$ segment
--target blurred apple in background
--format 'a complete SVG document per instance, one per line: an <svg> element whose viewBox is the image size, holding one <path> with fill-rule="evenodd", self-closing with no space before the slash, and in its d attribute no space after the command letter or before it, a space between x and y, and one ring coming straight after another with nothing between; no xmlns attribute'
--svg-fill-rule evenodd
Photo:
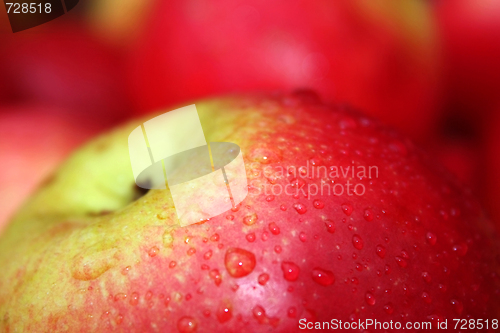
<svg viewBox="0 0 500 333"><path fill-rule="evenodd" d="M0 96L0 104L11 105L21 103L40 104L48 107L45 112L51 113L50 108L63 109L81 122L90 126L98 124L105 128L127 117L130 112L130 108L124 88L122 76L121 56L116 50L93 37L73 15L69 20L63 17L54 21L19 33L4 33L0 35L1 48L0 53L0 74L3 90Z"/></svg>
<svg viewBox="0 0 500 333"><path fill-rule="evenodd" d="M184 1L157 1L150 21L134 50L128 68L132 95L139 110L147 111L182 101L225 92L260 90L292 90L298 88L312 88L319 92L323 99L348 103L382 119L419 140L425 140L437 122L437 94L439 82L436 33L429 6L423 1L392 2L279 0L271 2L260 0Z"/></svg>
<svg viewBox="0 0 500 333"><path fill-rule="evenodd" d="M481 181L482 189L481 193L484 204L500 231L500 103L495 111L491 120L485 130L485 146L483 149L483 156L481 166L482 176Z"/></svg>
<svg viewBox="0 0 500 333"><path fill-rule="evenodd" d="M474 157L469 157L469 162L475 163L476 180L472 184L473 189L482 199L492 218L500 225L500 210L498 204L500 197L498 193L500 186L498 171L500 167L500 140L499 136L500 130L500 96L499 92L500 78L500 2L493 0L478 1L470 0L458 0L454 1L438 1L434 3L443 53L444 92L443 97L447 122L457 122L462 124L468 134L468 138L463 137L472 147Z"/></svg>
<svg viewBox="0 0 500 333"><path fill-rule="evenodd" d="M47 178L61 161L77 146L96 133L96 130L82 127L64 110L55 111L53 107L48 108L30 105L12 107L0 107L2 111L0 115L0 200L2 208L0 212L0 231L4 227L7 221L24 200L28 196Z"/></svg>
<svg viewBox="0 0 500 333"><path fill-rule="evenodd" d="M498 91L500 79L500 2L495 0L476 1L472 0L457 0L455 1L437 1L435 7L443 49L443 62L444 82L446 86L445 95L448 112L463 118L473 126L477 128L483 125L500 100L500 95Z"/></svg>

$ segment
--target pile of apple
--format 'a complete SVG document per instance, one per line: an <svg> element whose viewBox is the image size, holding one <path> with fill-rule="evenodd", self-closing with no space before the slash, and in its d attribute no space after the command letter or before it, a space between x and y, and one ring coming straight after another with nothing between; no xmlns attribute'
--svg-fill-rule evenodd
<svg viewBox="0 0 500 333"><path fill-rule="evenodd" d="M500 267L498 189L500 106L496 92L500 72L495 55L500 55L497 39L500 29L493 1L481 8L471 0L429 3L411 0L402 2L242 0L128 2L123 8L124 16L112 11L121 2L109 0L103 2L89 1L85 11L76 11L30 31L0 37L7 47L0 50L0 156L2 160L0 200L7 203L4 216L35 187L39 186L0 234L0 332L294 332L317 327L316 323L337 321L357 323L370 319L381 322L430 323L434 332L447 320L449 330L461 319L470 331L497 331L500 318ZM144 191L134 184L128 149L128 136L134 128L156 115L195 102L207 142L233 142L242 149L249 195L228 212L181 228L169 189ZM74 152L54 173L53 169L74 146L98 132L135 115L142 115L99 136ZM201 199L213 194L201 192Z"/></svg>

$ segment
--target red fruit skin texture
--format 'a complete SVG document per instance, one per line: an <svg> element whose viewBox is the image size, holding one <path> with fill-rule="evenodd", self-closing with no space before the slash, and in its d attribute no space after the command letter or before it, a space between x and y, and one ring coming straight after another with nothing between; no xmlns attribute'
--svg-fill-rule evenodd
<svg viewBox="0 0 500 333"><path fill-rule="evenodd" d="M292 95L282 96L244 96L224 99L219 116L232 114L242 121L228 140L239 144L243 150L250 194L237 208L203 223L182 228L172 225L169 219L160 219L167 200L161 191L151 191L130 206L139 207L144 202L152 203L152 208L140 212L147 222L135 237L141 245L132 249L138 259L128 266L122 262L102 272L94 272L91 265L85 275L77 262L71 267L61 263L61 278L70 282L64 291L66 302L58 311L47 312L45 325L52 332L58 332L69 326L73 332L268 332L297 332L300 318L315 321L374 319L381 321L432 321L457 318L499 318L500 300L499 259L495 233L475 200L450 176L406 139L371 119L336 106L328 106ZM378 177L316 177L294 180L290 175L264 174L263 167L307 166L312 166L378 166ZM364 195L330 195L324 194L274 195L271 199L262 186L295 184L302 189L323 183L345 184L346 180L366 186ZM10 318L3 324L15 328L16 313L7 313ZM115 246L130 246L130 240L120 239ZM242 256L241 260L226 259L235 253ZM40 330L33 324L28 329L35 332ZM6 302L15 302L16 293ZM117 219L126 212L116 212Z"/></svg>
<svg viewBox="0 0 500 333"><path fill-rule="evenodd" d="M129 82L138 110L150 110L170 104L223 93L272 90L289 91L300 88L313 88L324 98L351 104L403 130L411 136L423 141L435 125L438 83L437 58L432 19L424 6L412 6L412 1L401 6L388 2L372 4L356 1L267 1L261 0L183 1L159 2L150 23L131 57ZM417 27L405 24L410 20L418 22ZM413 13L407 17L401 14L407 11Z"/></svg>

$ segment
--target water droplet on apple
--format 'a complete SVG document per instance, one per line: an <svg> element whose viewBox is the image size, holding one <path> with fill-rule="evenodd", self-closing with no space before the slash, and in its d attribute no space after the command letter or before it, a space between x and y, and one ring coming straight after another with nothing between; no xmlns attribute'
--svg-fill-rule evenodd
<svg viewBox="0 0 500 333"><path fill-rule="evenodd" d="M130 305L135 306L138 304L139 300L139 294L137 292L133 292L130 297L130 302L129 300Z"/></svg>
<svg viewBox="0 0 500 333"><path fill-rule="evenodd" d="M256 148L251 151L249 155L249 159L256 162L263 164L267 164L279 162L281 159L279 155L274 151L270 149L264 148Z"/></svg>
<svg viewBox="0 0 500 333"><path fill-rule="evenodd" d="M459 315L461 315L463 311L464 307L462 302L456 299L451 299L450 302L452 305L454 311Z"/></svg>
<svg viewBox="0 0 500 333"><path fill-rule="evenodd" d="M263 273L259 275L258 279L258 283L261 285L265 285L268 281L270 277L269 274L265 273Z"/></svg>
<svg viewBox="0 0 500 333"><path fill-rule="evenodd" d="M270 195L266 197L266 201L269 202L273 201L275 198L275 196L274 195Z"/></svg>
<svg viewBox="0 0 500 333"><path fill-rule="evenodd" d="M214 282L218 287L221 284L222 280L220 273L218 269L214 269L209 272L209 276Z"/></svg>
<svg viewBox="0 0 500 333"><path fill-rule="evenodd" d="M274 248L274 251L279 254L280 253L282 252L282 247L280 245L276 245Z"/></svg>
<svg viewBox="0 0 500 333"><path fill-rule="evenodd" d="M386 251L385 247L379 244L379 245L376 246L376 253L379 257L383 259L384 257L385 259Z"/></svg>
<svg viewBox="0 0 500 333"><path fill-rule="evenodd" d="M148 251L148 255L151 257L155 257L159 252L159 248L156 246L151 247Z"/></svg>
<svg viewBox="0 0 500 333"><path fill-rule="evenodd" d="M427 292L423 292L421 296L424 302L428 304L431 304L432 302L432 300L430 296Z"/></svg>
<svg viewBox="0 0 500 333"><path fill-rule="evenodd" d="M191 333L196 331L198 325L196 320L192 317L188 316L184 316L179 319L177 323L177 328L180 333Z"/></svg>
<svg viewBox="0 0 500 333"><path fill-rule="evenodd" d="M330 220L326 220L325 223L326 228L329 233L334 233L335 231L335 226L334 222Z"/></svg>
<svg viewBox="0 0 500 333"><path fill-rule="evenodd" d="M307 209L305 205L300 203L296 203L295 205L294 203L294 208L298 213L302 215L303 213L304 215L307 211Z"/></svg>
<svg viewBox="0 0 500 333"><path fill-rule="evenodd" d="M171 268L171 269L175 267L177 265L176 261L171 261L169 264L169 268Z"/></svg>
<svg viewBox="0 0 500 333"><path fill-rule="evenodd" d="M191 256L196 253L196 249L192 247L188 249L187 254L187 255Z"/></svg>
<svg viewBox="0 0 500 333"><path fill-rule="evenodd" d="M322 164L322 161L320 157L314 157L310 159L309 158L309 163L313 166L318 166Z"/></svg>
<svg viewBox="0 0 500 333"><path fill-rule="evenodd" d="M461 243L459 244L453 245L452 250L460 257L461 257L465 256L468 250L468 247L466 243Z"/></svg>
<svg viewBox="0 0 500 333"><path fill-rule="evenodd" d="M335 282L335 278L333 272L319 268L314 268L312 271L312 279L317 283L323 286L327 286L331 285Z"/></svg>
<svg viewBox="0 0 500 333"><path fill-rule="evenodd" d="M207 250L209 251L205 252L204 257L205 260L209 260L212 256L213 253L212 250Z"/></svg>
<svg viewBox="0 0 500 333"><path fill-rule="evenodd" d="M216 234L213 234L210 238L211 241L215 242L219 241L220 237L219 234L215 233Z"/></svg>
<svg viewBox="0 0 500 333"><path fill-rule="evenodd" d="M305 231L304 233L303 231L299 233L299 237L300 241L305 242L306 242L307 238L306 233L305 235Z"/></svg>
<svg viewBox="0 0 500 333"><path fill-rule="evenodd" d="M272 222L268 225L269 229L273 235L278 235L280 233L280 229L276 223L274 222Z"/></svg>
<svg viewBox="0 0 500 333"><path fill-rule="evenodd" d="M292 186L293 187L297 189L300 189L306 185L306 181L303 178L299 177L298 178L294 178L290 179L290 183Z"/></svg>
<svg viewBox="0 0 500 333"><path fill-rule="evenodd" d="M279 323L279 319L275 318L270 318L267 316L265 311L263 307L259 305L258 305L253 308L252 312L254 317L259 323L260 324L269 324L272 326L276 327Z"/></svg>
<svg viewBox="0 0 500 333"><path fill-rule="evenodd" d="M253 214L248 215L243 218L243 222L244 224L249 226L255 224L257 221L258 217L256 213L251 213Z"/></svg>
<svg viewBox="0 0 500 333"><path fill-rule="evenodd" d="M282 262L281 267L282 270L284 275L285 280L290 281L295 281L298 279L300 272L300 268L295 263L291 262Z"/></svg>
<svg viewBox="0 0 500 333"><path fill-rule="evenodd" d="M375 297L374 296L371 292L367 292L365 295L365 300L367 304L372 306L375 305L376 301Z"/></svg>
<svg viewBox="0 0 500 333"><path fill-rule="evenodd" d="M254 234L253 232L248 234L245 237L248 242L254 242L256 238L255 232Z"/></svg>
<svg viewBox="0 0 500 333"><path fill-rule="evenodd" d="M220 323L224 323L228 321L232 318L232 306L227 302L222 303L217 310L216 315L217 319Z"/></svg>
<svg viewBox="0 0 500 333"><path fill-rule="evenodd" d="M406 260L406 259L403 258L399 256L396 256L395 259L398 265L403 268L406 268L408 264Z"/></svg>
<svg viewBox="0 0 500 333"><path fill-rule="evenodd" d="M428 244L433 245L435 245L437 241L437 237L434 233L430 232L427 232L426 236L426 240Z"/></svg>
<svg viewBox="0 0 500 333"><path fill-rule="evenodd" d="M287 316L290 318L295 318L297 315L297 310L296 308L292 306L293 307L288 308L287 312Z"/></svg>
<svg viewBox="0 0 500 333"><path fill-rule="evenodd" d="M365 220L369 222L373 220L373 212L369 209L365 209L364 214L363 216Z"/></svg>
<svg viewBox="0 0 500 333"><path fill-rule="evenodd" d="M324 207L324 202L318 199L316 200L314 200L313 203L314 208L319 209L325 208Z"/></svg>
<svg viewBox="0 0 500 333"><path fill-rule="evenodd" d="M255 255L251 252L240 248L231 248L226 251L225 258L225 266L229 274L233 277L238 278L243 277L251 273L255 267L256 263Z"/></svg>
<svg viewBox="0 0 500 333"><path fill-rule="evenodd" d="M427 272L423 272L422 275L423 280L427 283L430 284L432 280L432 279L429 273Z"/></svg>
<svg viewBox="0 0 500 333"><path fill-rule="evenodd" d="M354 236L353 234L352 242L354 246L356 249L361 250L363 247L364 246L362 238L359 235L355 234Z"/></svg>
<svg viewBox="0 0 500 333"><path fill-rule="evenodd" d="M394 312L394 308L392 304L392 303L388 302L390 303L387 303L387 304L383 306L384 311L388 314L390 315L391 314Z"/></svg>
<svg viewBox="0 0 500 333"><path fill-rule="evenodd" d="M348 216L350 216L352 213L353 209L352 205L351 205L347 203L341 205L342 211Z"/></svg>

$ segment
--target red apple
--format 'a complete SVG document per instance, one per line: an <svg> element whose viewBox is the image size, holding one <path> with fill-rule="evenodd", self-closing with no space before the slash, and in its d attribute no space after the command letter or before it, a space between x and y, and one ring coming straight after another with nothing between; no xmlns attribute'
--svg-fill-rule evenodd
<svg viewBox="0 0 500 333"><path fill-rule="evenodd" d="M348 323L368 319L396 323L428 323L434 327L446 319L451 330L456 319L488 321L490 330L498 328L500 291L498 237L474 199L430 158L404 138L371 119L340 107L321 104L311 93L286 96L240 96L198 102L197 106L207 142L227 141L239 144L243 153L249 189L248 197L238 206L223 214L187 227L180 227L169 190L152 190L137 199L129 158L127 139L132 130L147 119L134 122L96 139L69 159L50 182L35 195L18 214L0 240L0 326L3 331L56 332L196 332L295 332L307 322L341 320ZM202 199L212 193L199 193Z"/></svg>
<svg viewBox="0 0 500 333"><path fill-rule="evenodd" d="M494 220L500 225L500 212L498 206L498 193L499 184L497 172L498 162L498 134L500 120L498 116L500 101L498 90L498 82L500 82L500 64L498 60L500 56L500 3L496 1L485 1L479 2L468 0L459 0L455 1L442 1L434 2L443 46L446 102L448 111L452 118L458 119L469 126L468 130L476 134L475 140L481 145L474 147L474 154L482 156L470 160L477 164L476 174L480 175L475 184L487 210Z"/></svg>
<svg viewBox="0 0 500 333"><path fill-rule="evenodd" d="M110 125L127 116L130 111L130 106L124 90L120 54L112 48L99 41L76 22L71 22L63 17L49 23L18 33L5 33L0 35L1 48L0 53L0 87L4 87L0 93L0 103L23 103L38 104L66 110L87 123L96 123Z"/></svg>
<svg viewBox="0 0 500 333"><path fill-rule="evenodd" d="M228 92L258 90L286 90L301 88L314 88L325 98L347 103L379 117L421 140L434 128L436 120L436 91L439 84L437 48L434 25L429 6L421 1L390 2L342 1L272 1L255 0L191 1L178 0L158 2L145 33L137 45L129 67L131 90L139 109L148 110L195 98Z"/></svg>
<svg viewBox="0 0 500 333"><path fill-rule="evenodd" d="M500 64L498 60L500 56L500 3L495 1L456 0L458 1L435 1L435 7L443 48L444 82L446 87L445 91L448 106L451 111L459 114L475 127L479 131L483 130L483 124L488 123L491 113L495 111L495 106L499 103L498 86L500 79Z"/></svg>
<svg viewBox="0 0 500 333"><path fill-rule="evenodd" d="M500 195L499 191L500 187L500 176L499 172L500 168L500 156L499 152L500 148L500 104L496 109L497 111L493 113L493 116L484 132L484 144L481 150L482 154L481 164L480 167L481 177L479 182L482 196L482 198L489 213L499 229L500 229L500 208L498 204L500 201Z"/></svg>

